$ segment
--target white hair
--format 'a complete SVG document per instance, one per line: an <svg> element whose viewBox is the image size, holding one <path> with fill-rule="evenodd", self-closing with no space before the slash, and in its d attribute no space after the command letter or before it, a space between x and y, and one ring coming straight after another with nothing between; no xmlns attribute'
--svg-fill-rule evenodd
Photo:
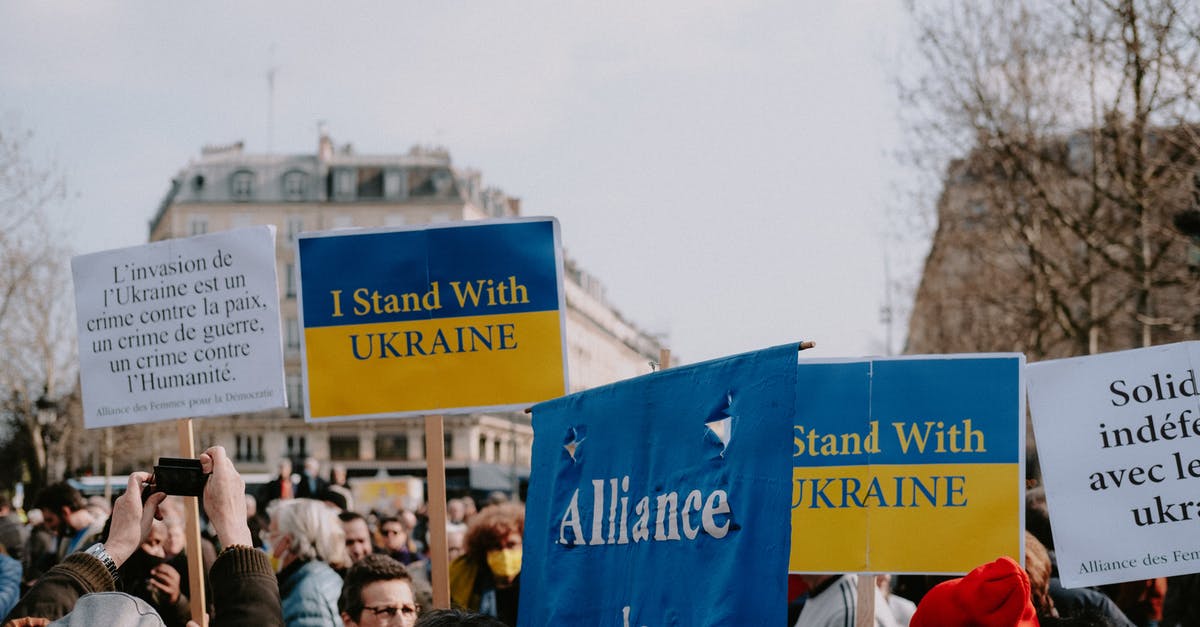
<svg viewBox="0 0 1200 627"><path fill-rule="evenodd" d="M344 531L335 511L326 507L322 502L310 499L290 499L273 502L268 508L268 514L271 520L275 522L279 533L290 537L289 550L297 559L304 561L317 559L336 567L349 563L346 552Z"/></svg>

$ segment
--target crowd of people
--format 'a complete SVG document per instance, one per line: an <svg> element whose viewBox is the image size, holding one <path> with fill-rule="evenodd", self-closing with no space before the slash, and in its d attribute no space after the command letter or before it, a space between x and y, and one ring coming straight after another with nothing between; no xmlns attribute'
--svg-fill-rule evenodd
<svg viewBox="0 0 1200 627"><path fill-rule="evenodd" d="M428 518L406 510L360 513L353 510L344 477L319 478L319 461L306 459L302 474L293 477L289 463L281 464L279 475L254 495L247 495L245 483L222 447L212 447L199 456L204 472L209 473L202 501L206 522L200 550L205 594L204 612L211 625L359 626L396 625L496 627L515 624L524 511L519 504L495 502L477 511L472 498L450 500L447 527L455 610L433 610L427 538ZM153 489L150 473L132 472L125 490L110 506L101 499L87 499L67 483L54 484L39 492L23 517L0 495L0 613L4 627L43 625L155 625L185 627L199 623L192 609L182 501Z"/></svg>
<svg viewBox="0 0 1200 627"><path fill-rule="evenodd" d="M446 504L450 597L455 610L433 610L427 516L407 510L359 512L352 509L344 475L319 480L319 462L307 459L302 474L293 477L289 463L281 464L279 475L255 495L247 495L245 483L222 447L212 447L199 456L204 472L209 473L202 500L207 523L200 547L206 615L212 625L360 626L389 625L512 627L517 624L525 508L496 495L480 510L472 498L452 499ZM87 499L65 482L42 489L23 518L0 493L0 614L6 627L45 625L143 625L189 627L197 623L192 604L181 500L153 489L151 474L136 471L110 509L102 499ZM1066 589L1059 583L1044 491L1034 484L1027 492L1025 566L1004 556L959 578L874 576L876 627L1084 625L1158 627L1200 625L1200 575L1132 582L1099 589ZM857 574L794 576L788 623L795 627L838 627L853 623L859 591Z"/></svg>

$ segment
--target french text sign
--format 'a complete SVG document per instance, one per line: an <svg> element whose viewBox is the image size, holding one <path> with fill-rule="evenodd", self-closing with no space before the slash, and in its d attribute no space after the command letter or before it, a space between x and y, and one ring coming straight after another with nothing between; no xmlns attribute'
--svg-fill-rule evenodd
<svg viewBox="0 0 1200 627"><path fill-rule="evenodd" d="M1089 356L1033 363L1029 367L1030 405L1061 580L1069 588L1200 572L1200 543L1194 530L1200 522L1200 417L1196 364L1200 364L1200 343L1191 342Z"/></svg>
<svg viewBox="0 0 1200 627"><path fill-rule="evenodd" d="M551 218L529 219L468 222L413 229L384 229L306 234L297 243L300 272L304 370L309 402L305 404L306 419L312 421L526 408L533 403L566 393L561 247L557 222Z"/></svg>
<svg viewBox="0 0 1200 627"><path fill-rule="evenodd" d="M532 408L535 435L524 539L519 625L773 625L786 621L786 574L789 429L793 407L797 345L790 345L656 373L542 403Z"/></svg>
<svg viewBox="0 0 1200 627"><path fill-rule="evenodd" d="M1004 554L1021 560L1023 544L1024 399L1022 354L894 358L831 362L800 362L795 417L792 437L791 572L819 572L962 573Z"/></svg>
<svg viewBox="0 0 1200 627"><path fill-rule="evenodd" d="M91 428L254 411L286 406L275 257L275 227L262 226L83 255L72 258L85 424Z"/></svg>

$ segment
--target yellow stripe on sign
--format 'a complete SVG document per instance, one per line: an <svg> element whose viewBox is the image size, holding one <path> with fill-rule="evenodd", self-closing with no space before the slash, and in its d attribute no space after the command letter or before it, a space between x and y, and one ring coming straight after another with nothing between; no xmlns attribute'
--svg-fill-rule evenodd
<svg viewBox="0 0 1200 627"><path fill-rule="evenodd" d="M314 419L369 414L427 411L431 412L458 407L476 407L538 402L565 394L559 311L539 312L305 329L311 415Z"/></svg>
<svg viewBox="0 0 1200 627"><path fill-rule="evenodd" d="M919 465L897 465L793 468L792 494L792 540L789 570L803 572L916 572L947 573L965 572L1005 554L1019 560L1022 534L1019 491L1022 479L1018 464L927 464Z"/></svg>

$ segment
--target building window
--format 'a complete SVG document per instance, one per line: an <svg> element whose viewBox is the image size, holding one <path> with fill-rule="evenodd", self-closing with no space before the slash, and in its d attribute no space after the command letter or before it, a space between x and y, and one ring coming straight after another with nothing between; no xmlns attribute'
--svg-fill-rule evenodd
<svg viewBox="0 0 1200 627"><path fill-rule="evenodd" d="M359 168L357 175L357 194L359 198L366 198L375 199L384 197L384 177L381 168Z"/></svg>
<svg viewBox="0 0 1200 627"><path fill-rule="evenodd" d="M190 217L188 231L191 236L207 234L208 230L208 221L207 216L198 215Z"/></svg>
<svg viewBox="0 0 1200 627"><path fill-rule="evenodd" d="M353 199L357 184L356 173L353 169L340 168L335 170L332 174L332 190L335 197L342 199Z"/></svg>
<svg viewBox="0 0 1200 627"><path fill-rule="evenodd" d="M495 440L493 443L493 461L497 463L502 462L502 444L500 440Z"/></svg>
<svg viewBox="0 0 1200 627"><path fill-rule="evenodd" d="M360 459L360 440L357 434L347 434L345 435L330 435L329 439L330 459L341 461L354 461Z"/></svg>
<svg viewBox="0 0 1200 627"><path fill-rule="evenodd" d="M298 216L292 216L287 219L287 235L289 241L294 241L301 232L303 232L305 227L303 218Z"/></svg>
<svg viewBox="0 0 1200 627"><path fill-rule="evenodd" d="M444 169L434 170L431 176L431 181L436 195L441 196L447 195L453 184L453 178L450 172Z"/></svg>
<svg viewBox="0 0 1200 627"><path fill-rule="evenodd" d="M407 179L403 170L389 170L384 173L384 194L386 198L393 199L403 198L407 196Z"/></svg>
<svg viewBox="0 0 1200 627"><path fill-rule="evenodd" d="M285 199L294 200L301 200L305 198L307 187L307 176L304 172L296 171L290 171L283 176L283 187Z"/></svg>
<svg viewBox="0 0 1200 627"><path fill-rule="evenodd" d="M483 435L479 436L478 449L478 461L487 461L487 437Z"/></svg>
<svg viewBox="0 0 1200 627"><path fill-rule="evenodd" d="M408 438L406 434L378 434L375 438L376 459L381 460L408 460Z"/></svg>
<svg viewBox="0 0 1200 627"><path fill-rule="evenodd" d="M302 380L299 375L288 375L286 379L288 399L288 405L292 416L301 416L303 413L303 397Z"/></svg>
<svg viewBox="0 0 1200 627"><path fill-rule="evenodd" d="M287 445L286 456L293 459L307 457L307 443L306 436L300 435L288 435L286 441Z"/></svg>
<svg viewBox="0 0 1200 627"><path fill-rule="evenodd" d="M264 461L263 445L263 435L256 436L237 434L235 437L235 445L236 449L235 456L235 461L252 462L260 462Z"/></svg>
<svg viewBox="0 0 1200 627"><path fill-rule="evenodd" d="M450 433L444 433L444 459L453 459L453 435ZM423 435L422 442L423 455L427 460L428 456L427 442Z"/></svg>
<svg viewBox="0 0 1200 627"><path fill-rule="evenodd" d="M242 201L250 200L253 194L254 173L246 170L241 170L233 174L231 178L231 194L234 199Z"/></svg>
<svg viewBox="0 0 1200 627"><path fill-rule="evenodd" d="M293 263L287 263L285 266L285 279L286 291L285 295L290 298L294 298L296 295L296 265Z"/></svg>
<svg viewBox="0 0 1200 627"><path fill-rule="evenodd" d="M288 317L286 323L286 346L289 351L298 351L300 347L300 331L298 319L294 317Z"/></svg>

